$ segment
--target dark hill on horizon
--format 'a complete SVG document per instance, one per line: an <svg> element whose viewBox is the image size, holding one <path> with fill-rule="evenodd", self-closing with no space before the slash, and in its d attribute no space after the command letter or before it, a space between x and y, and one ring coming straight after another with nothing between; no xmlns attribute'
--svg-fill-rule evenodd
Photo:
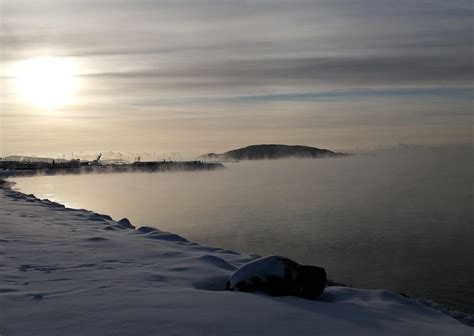
<svg viewBox="0 0 474 336"><path fill-rule="evenodd" d="M258 145L253 145L225 152L220 154L212 153L205 154L199 157L203 159L224 160L266 160L271 159L296 158L312 158L335 157L347 155L348 154L339 153L324 149L313 147L298 145L265 144L260 144Z"/></svg>

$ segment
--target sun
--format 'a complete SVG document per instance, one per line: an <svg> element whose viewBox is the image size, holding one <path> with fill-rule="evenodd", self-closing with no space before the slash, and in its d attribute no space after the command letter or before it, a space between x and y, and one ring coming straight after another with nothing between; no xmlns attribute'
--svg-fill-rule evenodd
<svg viewBox="0 0 474 336"><path fill-rule="evenodd" d="M16 78L16 84L17 90L23 102L40 109L53 109L62 107L71 103L74 94L78 88L77 68L75 63L69 58L57 57L46 57L42 58L34 58L23 61L18 64Z"/></svg>

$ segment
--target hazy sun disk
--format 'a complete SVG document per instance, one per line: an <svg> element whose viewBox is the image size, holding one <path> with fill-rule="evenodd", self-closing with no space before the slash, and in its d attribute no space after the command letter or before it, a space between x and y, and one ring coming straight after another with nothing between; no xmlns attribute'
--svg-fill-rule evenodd
<svg viewBox="0 0 474 336"><path fill-rule="evenodd" d="M23 101L35 107L44 109L61 107L70 103L73 95L78 90L78 78L74 75L78 73L73 61L67 58L53 57L35 58L23 61L18 64L16 79L17 89Z"/></svg>

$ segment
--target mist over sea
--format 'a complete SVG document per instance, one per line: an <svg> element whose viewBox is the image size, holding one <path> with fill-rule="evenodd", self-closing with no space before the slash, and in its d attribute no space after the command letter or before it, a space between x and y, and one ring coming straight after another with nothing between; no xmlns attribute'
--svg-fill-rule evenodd
<svg viewBox="0 0 474 336"><path fill-rule="evenodd" d="M228 169L205 172L187 172L46 176L15 178L17 190L62 203L69 207L83 208L110 215L116 220L126 217L136 226L150 226L182 235L192 241L254 254L277 254L289 256L299 262L324 266L328 272L329 278L358 287L369 288L384 288L414 296L427 298L473 314L474 280L474 265L472 261L474 234L473 208L474 203L473 148L469 146L447 146L440 148L402 148L378 152L374 155L366 155L327 159L300 159L227 163Z"/></svg>

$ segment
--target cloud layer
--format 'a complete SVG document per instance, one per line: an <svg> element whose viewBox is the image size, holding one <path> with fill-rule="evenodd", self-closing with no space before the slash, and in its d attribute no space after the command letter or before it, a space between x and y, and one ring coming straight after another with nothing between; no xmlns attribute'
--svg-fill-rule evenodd
<svg viewBox="0 0 474 336"><path fill-rule="evenodd" d="M218 142L207 136L209 118L232 136L228 146L241 145L245 137L249 142L260 141L259 137L250 138L239 128L230 128L229 123L247 125L248 130L257 128L259 118L270 118L281 134L296 132L295 124L310 125L317 131L327 126L330 134L339 132L334 125L314 124L315 117L325 120L331 115L347 116L347 111L369 105L371 119L346 118L344 124L350 123L354 129L341 131L340 141L335 134L330 140L342 148L355 142L346 140L348 134L356 134L361 127L376 127L385 111L392 111L392 124L399 113L395 107L376 104L383 97L384 104L394 104L402 110L412 110L413 118L399 117L409 129L415 119L428 129L438 122L441 112L446 127L451 130L448 137L435 133L422 139L411 137L412 142L466 141L470 135L459 124L465 123L472 102L473 58L472 20L474 11L471 1L346 0L296 1L161 1L157 0L117 1L106 0L86 1L2 1L2 25L0 29L0 43L4 46L2 60L4 70L2 86L7 88L3 103L2 152L21 150L13 141L26 136L15 116L34 113L21 104L9 84L9 68L19 60L42 56L70 57L80 64L82 88L77 105L68 109L67 118L111 119L102 125L105 133L113 137L121 122L138 122L146 118L160 130L162 123L155 120L174 120L172 127L180 137L192 128L203 142L194 148L181 148L183 141L156 136L155 144L179 151L215 151L227 148L207 148ZM395 128L389 142L374 135L371 140L361 139L360 146L398 141L405 142L406 133ZM38 136L50 147L55 145L42 134L55 128L42 125ZM317 145L322 138L306 136L299 141ZM73 125L71 130L82 136L85 131ZM152 136L143 146L155 146ZM432 107L438 117L424 113ZM442 112L438 105L441 98L444 103ZM386 129L394 129L387 119ZM354 99L353 107L345 104ZM283 142L285 137L274 136Z"/></svg>

